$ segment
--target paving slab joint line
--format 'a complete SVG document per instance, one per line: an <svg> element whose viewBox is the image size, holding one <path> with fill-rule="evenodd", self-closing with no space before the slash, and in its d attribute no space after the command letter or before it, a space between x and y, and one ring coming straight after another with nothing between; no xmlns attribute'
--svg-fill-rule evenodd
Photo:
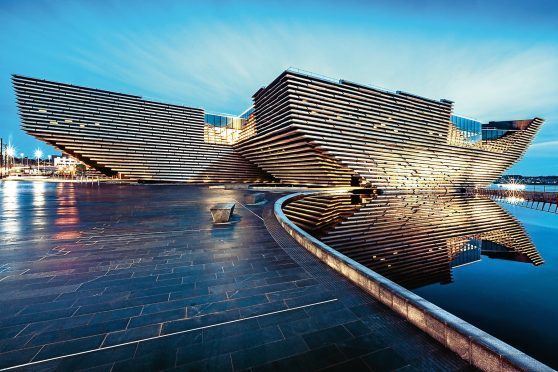
<svg viewBox="0 0 558 372"><path fill-rule="evenodd" d="M241 203L235 199L233 199L236 203L240 204L243 208L247 210L251 213L253 214L261 220L264 221L264 219L251 210L242 203Z"/></svg>
<svg viewBox="0 0 558 372"><path fill-rule="evenodd" d="M123 343L84 351L60 356L21 364L3 368L0 371L6 371L35 365L52 361L63 359L70 357L87 354L119 347L143 342L191 332L204 329L217 327L223 325L239 322L246 320L254 319L277 314L296 310L318 305L333 302L339 300L336 298L332 299L295 307L247 317L200 327L195 328L147 338Z"/></svg>

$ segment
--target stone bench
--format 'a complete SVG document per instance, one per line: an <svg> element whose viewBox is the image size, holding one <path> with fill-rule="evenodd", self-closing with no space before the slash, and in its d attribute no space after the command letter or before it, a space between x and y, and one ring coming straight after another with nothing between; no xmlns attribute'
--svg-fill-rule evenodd
<svg viewBox="0 0 558 372"><path fill-rule="evenodd" d="M211 207L210 210L214 223L224 223L229 221L230 217L234 211L235 203L218 203Z"/></svg>
<svg viewBox="0 0 558 372"><path fill-rule="evenodd" d="M256 204L261 202L265 200L265 193L250 193L252 194L248 194L245 196L245 200L246 204Z"/></svg>

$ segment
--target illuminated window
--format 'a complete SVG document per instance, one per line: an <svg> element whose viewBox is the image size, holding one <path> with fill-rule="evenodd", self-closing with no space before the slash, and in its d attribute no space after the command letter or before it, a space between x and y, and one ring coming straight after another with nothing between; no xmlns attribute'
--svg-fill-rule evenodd
<svg viewBox="0 0 558 372"><path fill-rule="evenodd" d="M247 120L239 117L227 116L221 115L207 114L205 115L204 136L204 142L215 144L227 144L231 145L239 141L242 132Z"/></svg>

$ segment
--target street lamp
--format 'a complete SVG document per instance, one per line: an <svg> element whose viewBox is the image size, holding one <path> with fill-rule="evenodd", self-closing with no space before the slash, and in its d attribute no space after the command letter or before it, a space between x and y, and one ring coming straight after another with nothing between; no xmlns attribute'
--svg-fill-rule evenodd
<svg viewBox="0 0 558 372"><path fill-rule="evenodd" d="M14 145L8 144L6 151L7 161L8 163L11 156L12 160L12 165L13 165L15 153L16 153ZM10 165L7 167L10 168Z"/></svg>
<svg viewBox="0 0 558 372"><path fill-rule="evenodd" d="M37 160L37 167L40 172L40 160L43 154L43 153L40 149L36 149L34 153L34 155Z"/></svg>
<svg viewBox="0 0 558 372"><path fill-rule="evenodd" d="M20 153L21 167L24 167L24 153Z"/></svg>

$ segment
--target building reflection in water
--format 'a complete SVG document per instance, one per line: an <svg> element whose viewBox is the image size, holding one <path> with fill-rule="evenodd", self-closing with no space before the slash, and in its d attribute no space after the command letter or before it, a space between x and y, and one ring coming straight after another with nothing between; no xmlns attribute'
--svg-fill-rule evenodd
<svg viewBox="0 0 558 372"><path fill-rule="evenodd" d="M452 269L480 261L482 256L524 262L539 266L543 261L520 223L495 202L483 197L473 197L458 193L437 194L433 193L421 194L373 195L337 194L307 196L290 203L283 208L286 215L296 224L331 247L392 280L410 289L416 288L435 283L448 283L452 281Z"/></svg>

